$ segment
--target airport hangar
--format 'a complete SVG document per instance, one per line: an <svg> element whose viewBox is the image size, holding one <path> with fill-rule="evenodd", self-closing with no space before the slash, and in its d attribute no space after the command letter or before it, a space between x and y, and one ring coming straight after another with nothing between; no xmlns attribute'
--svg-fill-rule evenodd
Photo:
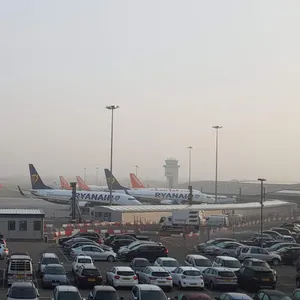
<svg viewBox="0 0 300 300"><path fill-rule="evenodd" d="M4 208L0 210L0 233L5 236L9 240L30 240L35 241L44 239L44 221L45 213L40 209L26 209Z"/></svg>
<svg viewBox="0 0 300 300"><path fill-rule="evenodd" d="M185 210L189 209L197 210L207 216L214 214L239 214L245 216L259 216L261 208L260 202L253 202L251 203L229 204L216 204L186 205L151 205L129 206L97 206L93 208L94 218L102 222L128 222L137 224L154 223L158 223L161 217L167 217L175 210ZM293 214L297 209L297 204L278 200L264 201L264 210L263 212L266 217L272 214Z"/></svg>

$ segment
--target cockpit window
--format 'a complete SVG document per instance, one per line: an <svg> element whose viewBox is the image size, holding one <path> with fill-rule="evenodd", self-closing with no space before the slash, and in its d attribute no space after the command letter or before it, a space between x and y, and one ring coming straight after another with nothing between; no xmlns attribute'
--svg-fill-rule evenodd
<svg viewBox="0 0 300 300"><path fill-rule="evenodd" d="M137 200L135 198L131 197L129 197L128 200L132 200L130 201L135 200Z"/></svg>

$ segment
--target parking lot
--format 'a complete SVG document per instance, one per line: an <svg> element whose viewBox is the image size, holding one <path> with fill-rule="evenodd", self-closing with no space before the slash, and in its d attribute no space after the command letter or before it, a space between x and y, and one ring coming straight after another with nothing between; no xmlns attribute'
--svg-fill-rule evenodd
<svg viewBox="0 0 300 300"><path fill-rule="evenodd" d="M40 243L20 242L14 242L8 244L10 252L19 251L27 251L31 256L33 260L35 269L37 268L37 264L40 258L41 253L46 252L51 252L56 253L68 272L69 279L72 284L74 282L71 270L71 258L68 256L62 253L59 246L55 244ZM185 242L183 238L175 237L161 237L160 240L169 250L169 256L177 259L181 263L183 263L184 259L187 254L194 253L193 246L197 243L197 239L191 240ZM295 288L295 269L291 266L278 266L276 269L279 279L278 280L277 289L289 295L290 295ZM121 265L128 265L128 263L116 262L111 263L105 262L96 262L95 264L101 272L105 279L105 273L114 266ZM51 298L52 290L45 290L41 288L41 281L35 273L34 276L34 281L40 293L40 299L47 299ZM1 277L0 297L4 299L6 297L7 289L4 280L4 275L5 261L0 261ZM191 290L185 291L180 291L174 288L172 292L166 293L169 298L183 293L191 293L195 292ZM129 299L130 289L119 289L118 294L126 299ZM218 291L211 291L205 288L205 292L213 297L217 296L222 292ZM84 298L87 298L89 290L81 290L81 293ZM241 289L240 292L244 292Z"/></svg>

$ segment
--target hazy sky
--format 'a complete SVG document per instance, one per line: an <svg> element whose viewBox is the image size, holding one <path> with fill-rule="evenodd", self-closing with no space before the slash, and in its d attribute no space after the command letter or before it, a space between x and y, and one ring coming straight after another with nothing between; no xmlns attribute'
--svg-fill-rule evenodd
<svg viewBox="0 0 300 300"><path fill-rule="evenodd" d="M224 125L220 133L219 176L220 180L265 177L271 180L299 180L300 86L300 60L299 19L300 1L263 0L209 1L146 0L118 1L108 0L8 1L0 0L0 85L1 119L0 175L28 174L28 162L34 163L42 175L82 175L85 167L94 175L96 164L101 168L109 167L110 139L110 112L105 109L105 105L116 104L121 106L115 115L114 173L118 177L124 177L138 165L141 178L164 178L163 166L165 158L172 157L179 159L181 181L188 177L188 145L194 146L192 179L214 179L215 150L213 124Z"/></svg>

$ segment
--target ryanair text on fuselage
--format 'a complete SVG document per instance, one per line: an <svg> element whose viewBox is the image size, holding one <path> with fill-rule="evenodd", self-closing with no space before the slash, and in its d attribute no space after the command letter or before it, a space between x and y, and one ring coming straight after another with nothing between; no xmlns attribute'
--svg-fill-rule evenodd
<svg viewBox="0 0 300 300"><path fill-rule="evenodd" d="M187 200L188 198L188 193L172 193L156 192L155 194L155 198L162 198L167 199L165 198L174 199L180 199ZM196 200L200 198L200 195L194 194L193 195L193 199Z"/></svg>
<svg viewBox="0 0 300 300"><path fill-rule="evenodd" d="M110 195L97 194L91 193L76 193L76 196L77 200L87 200L104 201L110 201ZM118 196L112 195L112 201L118 201L120 198L120 196Z"/></svg>

